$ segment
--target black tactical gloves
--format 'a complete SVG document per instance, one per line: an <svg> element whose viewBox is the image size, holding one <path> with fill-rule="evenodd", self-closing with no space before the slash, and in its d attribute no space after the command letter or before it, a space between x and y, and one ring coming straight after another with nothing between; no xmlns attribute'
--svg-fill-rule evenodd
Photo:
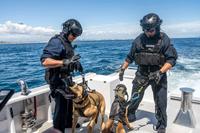
<svg viewBox="0 0 200 133"><path fill-rule="evenodd" d="M78 61L73 64L74 70L74 71L78 71L82 73L83 72L83 68L80 62Z"/></svg>
<svg viewBox="0 0 200 133"><path fill-rule="evenodd" d="M82 57L78 54L76 55L75 55L70 59L64 59L63 62L63 66L67 68L67 70L72 71L70 72L76 71L83 72L83 68L80 62L79 63L79 59Z"/></svg>
<svg viewBox="0 0 200 133"><path fill-rule="evenodd" d="M155 84L159 84L159 83L163 75L163 74L159 69L158 71L152 72L149 74L149 80L153 80L157 83Z"/></svg>
<svg viewBox="0 0 200 133"><path fill-rule="evenodd" d="M72 63L72 64L78 61L81 57L78 53L77 55L75 55L70 59L64 59L63 61L63 65L66 66L67 66Z"/></svg>
<svg viewBox="0 0 200 133"><path fill-rule="evenodd" d="M123 78L125 69L121 68L119 72L119 80L122 81L123 81Z"/></svg>

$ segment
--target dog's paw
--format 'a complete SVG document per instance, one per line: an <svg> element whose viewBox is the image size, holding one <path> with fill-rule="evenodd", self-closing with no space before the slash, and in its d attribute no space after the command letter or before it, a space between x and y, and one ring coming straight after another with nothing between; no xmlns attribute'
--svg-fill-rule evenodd
<svg viewBox="0 0 200 133"><path fill-rule="evenodd" d="M130 125L126 127L128 127L128 130L133 130L134 129L133 126Z"/></svg>
<svg viewBox="0 0 200 133"><path fill-rule="evenodd" d="M106 128L106 126L104 122L103 122L101 126L101 130L105 130Z"/></svg>

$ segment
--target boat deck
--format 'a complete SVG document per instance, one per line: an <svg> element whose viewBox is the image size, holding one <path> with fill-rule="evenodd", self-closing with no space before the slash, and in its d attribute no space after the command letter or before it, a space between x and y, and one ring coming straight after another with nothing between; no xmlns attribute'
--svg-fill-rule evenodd
<svg viewBox="0 0 200 133"><path fill-rule="evenodd" d="M184 133L199 133L200 131L200 112L199 114L200 106L200 99L199 101L200 96L200 92L199 90L195 90L194 95L192 106L192 107L196 122L196 124L195 128L192 128L176 124L173 123L180 109L181 103L181 92L178 88L177 90L173 90L173 91L168 93L168 105L167 109L168 119L168 125L166 131L168 133L175 133L179 132ZM150 87L148 87L145 92L144 98L143 99L136 114L136 121L131 123L131 125L135 128L129 132L125 126L126 132L133 133L131 132L140 133L155 133L157 132L153 130L153 126L156 125L157 121L155 117L155 112L153 96L152 91ZM132 82L134 76L135 70L130 69L126 71L123 82L119 82L126 85L128 89L128 93L131 94ZM87 126L88 122L84 123L83 123L81 128L77 129L76 128L76 132L84 133L87 132ZM113 79L118 78L118 74L117 73L113 73L113 74L107 76L110 76L109 80ZM100 128L99 121L98 123L95 127L94 133L95 132L96 133L100 132ZM93 80L100 78L102 79L101 77L95 77L94 75ZM71 131L71 129L67 129L66 132L67 133ZM80 123L82 123L84 118L82 118L81 120L80 118ZM106 118L108 118L108 111L105 117ZM103 79L105 80L106 80L105 76Z"/></svg>
<svg viewBox="0 0 200 133"><path fill-rule="evenodd" d="M38 114L38 122L43 123L32 133L46 133L47 130L52 128L52 113L54 106L54 102L49 103L48 97L49 89L48 85L47 85L32 89L30 94L26 96L21 96L20 92L15 94L9 101L6 106L5 109L0 112L0 127L1 125L0 133L10 132L11 133L16 133L21 132L21 119L20 114L24 109L23 101L28 99L32 99L37 96ZM199 114L200 106L200 88L192 88L195 89L193 96L192 103L192 108L193 112L196 122L195 128L192 128L185 126L178 125L173 123L180 109L181 105L181 92L178 88L174 88L169 91L168 96L168 105L167 109L168 119L168 125L166 131L168 133L175 133L179 132L184 133L200 133L200 112ZM113 89L120 83L125 84L128 90L129 95L131 94L132 86L132 81L134 77L135 70L131 69L125 71L123 83L118 80L118 73L114 73L109 75L98 75L94 73L90 73L85 76L88 82L88 86L92 89L94 89L102 93L106 101L106 111L105 120L107 120L110 111L110 107L114 98L114 93ZM134 128L131 132L125 127L126 131L130 133L134 132L137 133L154 133L153 126L157 121L154 114L155 110L154 107L154 103L152 91L150 87L148 87L145 92L145 94L136 114L136 121L131 123ZM82 128L76 129L76 132L83 133L87 132L88 119L80 117L79 122ZM100 132L100 124L99 126L100 121L99 120L95 127L94 132L96 133ZM78 76L73 79L78 83L82 81L81 76ZM14 111L14 119L10 115L10 111L11 107ZM71 129L66 129L66 133L71 132ZM168 78L169 83L171 78ZM32 108L32 106L29 107Z"/></svg>
<svg viewBox="0 0 200 133"><path fill-rule="evenodd" d="M153 125L155 125L157 121L155 117L154 110L154 103L150 102L147 102L143 101L140 105L136 115L137 120L136 121L131 123L131 125L135 128L131 131L127 130L127 129L125 126L126 131L130 133L134 133L132 132L139 133L155 133L157 132L153 130ZM166 133L178 133L176 132L185 133L199 133L200 131L200 113L199 115L200 105L198 104L193 104L193 110L196 121L196 128L191 128L175 124L173 122L175 119L176 115L177 115L180 108L180 101L170 99L168 102L168 110L167 108L168 116L168 126L166 130ZM83 124L82 123L82 127L78 129L76 129L76 132L82 133L86 133L87 131L87 126L88 122L87 122ZM98 125L95 126L95 130L94 131L95 133L99 133L100 131L100 127L99 123L101 122L98 122ZM66 133L70 132L72 130L70 129L66 129ZM84 122L82 121L84 120L80 120L80 123ZM104 116L107 118L108 116L109 115Z"/></svg>

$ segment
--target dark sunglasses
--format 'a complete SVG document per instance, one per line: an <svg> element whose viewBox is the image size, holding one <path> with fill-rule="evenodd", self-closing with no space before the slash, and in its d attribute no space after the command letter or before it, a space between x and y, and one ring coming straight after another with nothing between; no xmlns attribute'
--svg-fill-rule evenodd
<svg viewBox="0 0 200 133"><path fill-rule="evenodd" d="M73 33L70 34L74 37L78 37L78 35Z"/></svg>
<svg viewBox="0 0 200 133"><path fill-rule="evenodd" d="M149 33L155 32L155 28L151 28L153 29L145 29L145 32L151 32Z"/></svg>

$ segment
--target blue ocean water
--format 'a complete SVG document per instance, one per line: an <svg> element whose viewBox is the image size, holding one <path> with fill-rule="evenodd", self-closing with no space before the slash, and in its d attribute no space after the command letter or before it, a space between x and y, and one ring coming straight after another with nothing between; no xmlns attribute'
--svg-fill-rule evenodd
<svg viewBox="0 0 200 133"><path fill-rule="evenodd" d="M35 43L33 44L1 44L0 47L0 84L0 89L5 88L18 90L20 89L16 81L20 79L27 81L29 88L34 88L46 84L44 78L44 69L40 63L40 56L42 51L46 44L42 43ZM104 41L78 41L73 43L78 46L75 51L81 55L81 62L83 65L85 72L94 72L98 74L108 74L112 73L117 70L124 60L131 46L132 40L108 40ZM170 89L174 89L178 87L185 86L189 86L195 88L199 87L198 83L200 83L200 38L185 38L183 39L172 39L172 43L173 43L178 52L179 57L176 65L170 72L169 77L169 85ZM134 63L130 66L136 67Z"/></svg>

